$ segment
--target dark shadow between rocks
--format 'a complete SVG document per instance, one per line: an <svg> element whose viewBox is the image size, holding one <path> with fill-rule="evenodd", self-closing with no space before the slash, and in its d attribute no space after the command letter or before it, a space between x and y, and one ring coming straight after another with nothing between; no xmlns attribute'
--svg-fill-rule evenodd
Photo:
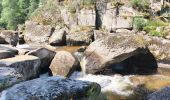
<svg viewBox="0 0 170 100"><path fill-rule="evenodd" d="M153 54L148 50L148 53L145 54L141 53L137 55L131 57L121 62L115 64L111 64L106 68L102 71L95 74L102 74L106 75L111 74L115 74L130 75L148 75L152 74L157 73L157 69L158 67L157 62Z"/></svg>

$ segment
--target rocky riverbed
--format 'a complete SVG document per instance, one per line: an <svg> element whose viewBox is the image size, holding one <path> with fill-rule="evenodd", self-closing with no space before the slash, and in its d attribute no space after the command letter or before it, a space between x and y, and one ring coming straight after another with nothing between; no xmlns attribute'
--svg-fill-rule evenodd
<svg viewBox="0 0 170 100"><path fill-rule="evenodd" d="M144 75L139 75L136 73L131 73L126 74L126 72L123 74L115 71L110 74L110 71L106 71L103 73L101 72L96 75L92 74L86 74L78 68L70 74L72 76L69 76L70 79L83 81L94 82L100 85L101 89L101 91L100 95L93 97L99 100L121 100L119 99L130 100L143 99L147 97L147 96L155 91L159 90L162 88L170 85L170 69L168 68L163 68L158 66L157 71L156 73ZM76 54L77 51L81 51L80 48L83 49L83 47L77 46L63 46L65 47L60 47L52 48L58 53L60 53L62 51L68 52L63 54L65 54L69 53L72 54ZM4 86L9 87L12 85L20 82L24 80L22 79L21 79L18 81L17 81L13 79L14 81L12 81L8 75L8 77L4 76L6 77L5 81L10 79L10 81L6 83L2 83L6 85L4 85L2 89L5 88ZM18 45L17 48L20 49L32 48L28 45L24 45ZM50 74L49 72L45 74L38 74L43 78L48 79L49 76L50 78ZM9 98L8 94L5 93L7 92L3 92L2 96L2 100L7 100L5 95L7 95ZM38 88L39 87L35 85L34 81L36 82L36 78L35 80L31 82L31 84L34 84L35 88ZM11 78L16 76L14 76L11 74L12 68L11 71L9 69L9 75L11 75ZM40 53L44 49L36 49L32 51L30 52L32 52L36 50L42 50L38 52ZM24 59L29 57L22 55L20 56L25 58ZM5 47L9 49L11 47L6 45ZM23 75L19 75L19 76L16 77L18 79L17 77L21 77L22 76L24 79ZM10 93L14 90L9 90L9 94ZM26 83L23 83L23 85L27 85L27 81ZM43 51L43 55L45 55L45 51ZM6 71L2 69L2 72ZM15 81L16 83L10 83ZM2 62L4 60L1 60L1 64ZM17 97L16 95L16 98L19 98L19 96ZM59 59L63 59L61 58L56 58ZM19 61L18 57L17 60L18 61ZM15 63L15 60L11 60L14 61ZM40 91L42 90L37 89ZM13 49L15 48L13 47L12 47ZM61 68L60 72L62 70ZM3 46L5 45L0 45ZM40 47L35 47L38 48ZM19 66L21 65L16 65ZM46 83L49 84L51 83Z"/></svg>
<svg viewBox="0 0 170 100"><path fill-rule="evenodd" d="M0 29L0 100L170 100L170 51L170 29L169 16L166 15L169 10L169 1L167 0L114 0L47 0L49 1L39 0L41 1L37 9L31 17L15 30Z"/></svg>

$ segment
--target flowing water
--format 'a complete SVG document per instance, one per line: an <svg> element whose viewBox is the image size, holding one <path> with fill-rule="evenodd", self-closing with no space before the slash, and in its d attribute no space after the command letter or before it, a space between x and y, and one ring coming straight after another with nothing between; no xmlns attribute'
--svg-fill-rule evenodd
<svg viewBox="0 0 170 100"><path fill-rule="evenodd" d="M87 81L94 82L99 83L102 89L102 93L99 97L95 97L97 98L92 100L140 100L149 93L153 93L152 92L160 89L166 86L170 86L170 69L160 68L158 68L158 72L152 75L123 75L117 74L106 76L108 75L96 75L88 74L84 75L83 72L75 72L69 77L73 79ZM81 46L64 46L66 47L56 48L56 51L67 51L73 53L77 51L77 49ZM47 77L48 75L46 74L44 75L40 76L42 77ZM26 45L25 47L27 47Z"/></svg>
<svg viewBox="0 0 170 100"><path fill-rule="evenodd" d="M105 100L141 100L148 94L167 86L170 86L170 71L169 69L165 69L159 68L157 73L153 75L126 75L124 76L117 74L111 76L103 75L90 75L92 74L83 75L83 72L74 72L70 78L78 80L88 81L93 82L100 84L102 91L103 94L101 94L102 98L103 99L96 99L99 100L103 100L104 96L105 98Z"/></svg>

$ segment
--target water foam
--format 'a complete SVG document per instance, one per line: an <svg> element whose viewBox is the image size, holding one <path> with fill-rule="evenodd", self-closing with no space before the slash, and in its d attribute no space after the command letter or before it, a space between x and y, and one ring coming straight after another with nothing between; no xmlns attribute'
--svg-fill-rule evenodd
<svg viewBox="0 0 170 100"><path fill-rule="evenodd" d="M25 48L29 48L30 46L26 44L21 44L23 45L17 45L16 47L21 49Z"/></svg>
<svg viewBox="0 0 170 100"><path fill-rule="evenodd" d="M100 84L101 88L102 88L102 92L113 92L120 95L128 96L132 94L133 94L133 88L132 90L133 84L130 80L129 78L131 77L129 76L123 76L117 75L111 76L99 75L95 75L89 74L85 75L84 76L82 72L75 72L69 77L72 79L86 81L95 82L99 84Z"/></svg>

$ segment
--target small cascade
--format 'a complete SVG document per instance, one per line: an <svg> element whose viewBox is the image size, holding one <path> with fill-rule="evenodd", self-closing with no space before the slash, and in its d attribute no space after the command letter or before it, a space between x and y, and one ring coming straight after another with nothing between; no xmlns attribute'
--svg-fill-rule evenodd
<svg viewBox="0 0 170 100"><path fill-rule="evenodd" d="M86 71L85 62L85 60L86 62L85 57L83 57L81 62L80 63L83 75L84 77L86 75Z"/></svg>

